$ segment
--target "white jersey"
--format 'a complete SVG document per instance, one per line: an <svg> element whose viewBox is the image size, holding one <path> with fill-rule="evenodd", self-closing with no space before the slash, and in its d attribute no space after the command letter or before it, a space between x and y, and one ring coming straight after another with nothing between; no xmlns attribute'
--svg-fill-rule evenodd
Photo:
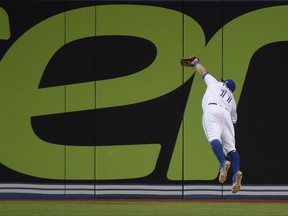
<svg viewBox="0 0 288 216"><path fill-rule="evenodd" d="M206 107L212 104L216 104L223 107L224 108L230 112L232 123L236 123L237 119L236 104L234 97L232 93L226 85L222 82L217 81L213 76L208 73L206 73L203 77L204 80L207 86L206 92L205 93L203 97L202 104L203 111L205 111Z"/></svg>

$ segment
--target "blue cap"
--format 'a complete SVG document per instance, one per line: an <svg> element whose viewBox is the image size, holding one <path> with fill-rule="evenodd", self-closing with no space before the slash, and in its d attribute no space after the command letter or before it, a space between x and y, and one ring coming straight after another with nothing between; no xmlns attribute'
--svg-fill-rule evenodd
<svg viewBox="0 0 288 216"><path fill-rule="evenodd" d="M236 85L234 81L230 79L226 79L228 80L224 80L224 82L228 88L229 88L231 92L234 92L236 88Z"/></svg>

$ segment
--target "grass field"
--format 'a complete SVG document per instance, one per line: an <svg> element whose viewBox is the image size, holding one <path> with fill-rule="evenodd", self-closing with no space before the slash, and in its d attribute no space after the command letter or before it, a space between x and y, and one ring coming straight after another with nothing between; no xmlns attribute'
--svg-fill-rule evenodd
<svg viewBox="0 0 288 216"><path fill-rule="evenodd" d="M288 202L269 202L265 201L261 202L235 201L205 201L163 201L159 200L153 201L137 200L139 201L119 200L108 201L90 200L39 200L41 201L21 200L14 201L6 200L0 200L0 216L57 216L103 216L189 216L219 216L249 216L288 216Z"/></svg>

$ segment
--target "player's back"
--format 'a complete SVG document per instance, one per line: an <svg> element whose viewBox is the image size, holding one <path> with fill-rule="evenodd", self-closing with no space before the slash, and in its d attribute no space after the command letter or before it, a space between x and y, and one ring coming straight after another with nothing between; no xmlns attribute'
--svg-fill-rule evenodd
<svg viewBox="0 0 288 216"><path fill-rule="evenodd" d="M209 105L217 105L221 106L231 112L235 105L235 102L233 94L226 85L222 82L218 82L214 77L209 74L207 74L204 78L204 80L207 86L207 88L202 101L202 106L204 110Z"/></svg>

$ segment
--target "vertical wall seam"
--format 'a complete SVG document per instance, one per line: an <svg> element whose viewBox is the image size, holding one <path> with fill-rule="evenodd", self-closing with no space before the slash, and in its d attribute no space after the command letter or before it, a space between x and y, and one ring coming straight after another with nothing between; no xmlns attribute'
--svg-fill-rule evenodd
<svg viewBox="0 0 288 216"><path fill-rule="evenodd" d="M65 187L64 185L65 191L64 193L66 198L67 194L67 147L68 146L64 145L64 179ZM67 11L65 9L64 16L64 45L66 45L67 41L67 24L66 26L67 19L66 15ZM67 87L66 89L67 84L65 82L64 88L64 111L66 114L67 110ZM64 64L65 66L64 76L64 80L66 81L67 77L67 50L65 53L66 56Z"/></svg>
<svg viewBox="0 0 288 216"><path fill-rule="evenodd" d="M184 181L184 169L185 161L184 146L185 148L184 141L184 128L185 124L184 123L185 119L183 114L182 121L182 153L182 173L182 196L183 200L185 198ZM182 55L184 58L184 48L185 30L185 26L184 11L185 7L184 2L184 0L182 0ZM182 67L182 86L184 83L184 67ZM182 98L182 102L181 106L184 106L184 93L183 91Z"/></svg>
<svg viewBox="0 0 288 216"><path fill-rule="evenodd" d="M95 144L94 149L94 171L93 169L94 175L94 196L96 199L97 194L96 193L96 154L97 144L96 146L97 140L97 133L96 118L95 120L95 129L94 140ZM94 22L95 20L94 27L94 35L97 39L97 18L96 20L97 14L97 0L95 0L94 11ZM96 79L94 83L94 95L95 93L94 100L94 107L96 111L97 105L97 86L96 88L97 79ZM95 40L95 61L94 65L95 73L97 73L96 68L97 60L97 54L96 56L97 50L97 40ZM97 74L96 75L97 78Z"/></svg>

